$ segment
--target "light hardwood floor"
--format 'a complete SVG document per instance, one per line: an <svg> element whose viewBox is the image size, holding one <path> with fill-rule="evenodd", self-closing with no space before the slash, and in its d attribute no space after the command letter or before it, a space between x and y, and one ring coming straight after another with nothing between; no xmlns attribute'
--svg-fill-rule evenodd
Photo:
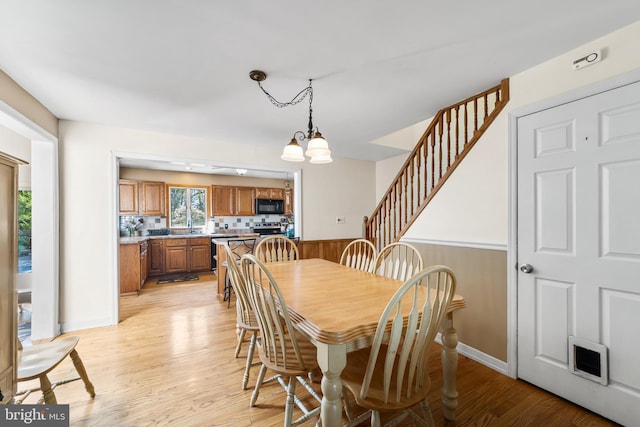
<svg viewBox="0 0 640 427"><path fill-rule="evenodd" d="M245 359L233 357L235 342L235 311L215 296L215 276L201 275L199 281L160 285L148 280L139 296L121 298L121 321L119 325L74 332L80 339L78 350L96 390L96 397L92 400L85 391L81 382L60 385L55 391L59 403L69 403L71 426L282 426L285 396L278 384L264 385L256 407L250 409L248 404L258 369L257 364L252 371L248 390L240 390ZM614 426L611 422L524 382L510 379L463 356L459 358L458 386L460 407L457 422L445 422L440 401L441 376L438 346L434 344L432 379L432 390L429 400L436 426ZM52 379L65 378L74 373L71 361L66 361L51 374Z"/></svg>

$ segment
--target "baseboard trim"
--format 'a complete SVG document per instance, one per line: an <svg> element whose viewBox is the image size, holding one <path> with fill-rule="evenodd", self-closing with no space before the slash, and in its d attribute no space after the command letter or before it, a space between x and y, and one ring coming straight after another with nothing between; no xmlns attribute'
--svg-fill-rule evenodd
<svg viewBox="0 0 640 427"><path fill-rule="evenodd" d="M500 360L496 358L464 344L459 342L457 346L458 353L463 355L502 374L509 376L508 363ZM435 341L442 345L441 335L439 332L436 337Z"/></svg>
<svg viewBox="0 0 640 427"><path fill-rule="evenodd" d="M95 328L97 327L110 326L114 324L111 318L105 316L105 318L88 321L72 322L66 322L61 324L60 327L61 332L64 333L80 330Z"/></svg>
<svg viewBox="0 0 640 427"><path fill-rule="evenodd" d="M449 241L441 240L421 239L419 238L403 237L399 240L409 243L423 244L443 246L447 246L460 247L482 249L492 250L507 251L508 245L498 244L483 243L469 242Z"/></svg>

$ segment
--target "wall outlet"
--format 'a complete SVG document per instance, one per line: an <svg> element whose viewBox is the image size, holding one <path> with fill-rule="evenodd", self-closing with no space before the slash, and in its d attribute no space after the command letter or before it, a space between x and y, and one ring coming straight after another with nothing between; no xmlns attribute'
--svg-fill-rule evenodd
<svg viewBox="0 0 640 427"><path fill-rule="evenodd" d="M336 223L339 224L344 224L345 222L345 217L343 216L337 216L336 219Z"/></svg>

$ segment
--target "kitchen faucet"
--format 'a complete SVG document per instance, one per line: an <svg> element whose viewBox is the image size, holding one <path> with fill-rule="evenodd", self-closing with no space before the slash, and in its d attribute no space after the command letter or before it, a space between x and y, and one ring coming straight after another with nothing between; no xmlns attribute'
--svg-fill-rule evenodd
<svg viewBox="0 0 640 427"><path fill-rule="evenodd" d="M193 226L191 218L188 218L187 221L187 226L189 229L190 234L193 233Z"/></svg>

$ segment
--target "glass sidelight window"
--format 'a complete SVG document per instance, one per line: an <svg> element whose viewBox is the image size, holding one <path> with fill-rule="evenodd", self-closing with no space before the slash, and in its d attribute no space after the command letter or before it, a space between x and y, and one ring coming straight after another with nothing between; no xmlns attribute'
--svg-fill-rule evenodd
<svg viewBox="0 0 640 427"><path fill-rule="evenodd" d="M19 273L29 272L32 270L31 257L31 252L32 208L32 192L29 190L20 190L18 193L18 265Z"/></svg>
<svg viewBox="0 0 640 427"><path fill-rule="evenodd" d="M207 187L189 187L169 186L169 228L201 228L206 226L207 216Z"/></svg>

